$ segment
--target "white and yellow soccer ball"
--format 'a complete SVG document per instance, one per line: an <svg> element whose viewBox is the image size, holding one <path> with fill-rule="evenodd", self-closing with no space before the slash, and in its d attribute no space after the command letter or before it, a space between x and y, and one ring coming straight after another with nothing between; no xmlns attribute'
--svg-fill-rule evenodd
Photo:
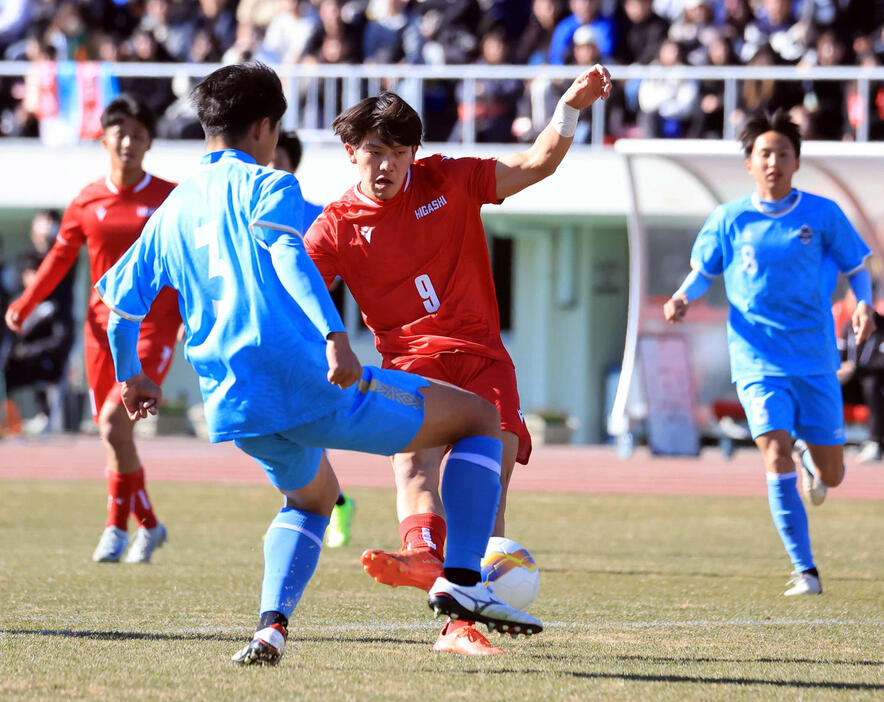
<svg viewBox="0 0 884 702"><path fill-rule="evenodd" d="M486 586L499 598L507 604L519 610L527 610L535 601L539 591L540 579L538 567L528 550L512 539L501 537L491 537L481 564L481 573L482 583Z"/></svg>

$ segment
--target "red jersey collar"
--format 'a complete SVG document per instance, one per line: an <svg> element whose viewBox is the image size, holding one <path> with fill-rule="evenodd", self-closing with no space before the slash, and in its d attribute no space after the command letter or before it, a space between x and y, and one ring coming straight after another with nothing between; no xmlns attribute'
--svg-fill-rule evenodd
<svg viewBox="0 0 884 702"><path fill-rule="evenodd" d="M119 194L122 192L132 192L137 193L144 189L151 182L151 175L145 172L144 177L138 183L133 186L118 188L111 180L109 176L106 176L105 181L106 187L114 194Z"/></svg>

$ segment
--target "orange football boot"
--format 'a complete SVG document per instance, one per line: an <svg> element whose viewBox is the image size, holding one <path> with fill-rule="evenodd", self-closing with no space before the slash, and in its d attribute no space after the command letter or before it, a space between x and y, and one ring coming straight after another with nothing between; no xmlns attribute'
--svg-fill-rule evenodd
<svg viewBox="0 0 884 702"><path fill-rule="evenodd" d="M443 575L443 562L429 549L422 548L395 552L376 549L366 550L361 557L361 562L365 571L377 582L395 587L400 586L412 586L428 592L436 579Z"/></svg>
<svg viewBox="0 0 884 702"><path fill-rule="evenodd" d="M492 646L483 634L479 632L474 623L450 630L450 620L444 627L432 649L437 652L450 652L464 655L483 656L504 654L505 650Z"/></svg>

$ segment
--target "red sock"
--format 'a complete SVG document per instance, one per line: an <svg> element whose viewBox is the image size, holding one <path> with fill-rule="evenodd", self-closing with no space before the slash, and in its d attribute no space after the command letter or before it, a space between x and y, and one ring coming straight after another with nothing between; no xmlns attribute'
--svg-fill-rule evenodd
<svg viewBox="0 0 884 702"><path fill-rule="evenodd" d="M143 468L130 475L134 477L135 481L131 497L131 511L136 520L139 525L149 529L155 528L158 522L148 495L145 484L145 474Z"/></svg>
<svg viewBox="0 0 884 702"><path fill-rule="evenodd" d="M440 560L444 560L444 543L446 535L446 524L444 518L433 513L424 513L409 516L400 523L399 530L404 546L408 549L429 548Z"/></svg>
<svg viewBox="0 0 884 702"><path fill-rule="evenodd" d="M106 526L115 526L120 529L127 530L128 517L131 507L131 499L135 490L136 482L135 473L124 474L107 469L106 474L108 498L107 507L108 516Z"/></svg>

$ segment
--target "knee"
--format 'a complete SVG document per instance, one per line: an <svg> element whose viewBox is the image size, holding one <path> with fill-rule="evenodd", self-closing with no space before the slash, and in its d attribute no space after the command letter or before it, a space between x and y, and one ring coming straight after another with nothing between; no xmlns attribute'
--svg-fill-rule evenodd
<svg viewBox="0 0 884 702"><path fill-rule="evenodd" d="M475 407L474 413L475 415L475 430L476 434L501 438L500 416L496 407L490 402L478 396L474 396L473 403Z"/></svg>
<svg viewBox="0 0 884 702"><path fill-rule="evenodd" d="M99 422L99 433L103 443L111 447L118 447L124 439L126 434L125 428L121 426L120 422L113 417L100 417Z"/></svg>
<svg viewBox="0 0 884 702"><path fill-rule="evenodd" d="M782 474L793 472L795 469L795 463L790 450L778 444L773 444L763 454L766 472Z"/></svg>

